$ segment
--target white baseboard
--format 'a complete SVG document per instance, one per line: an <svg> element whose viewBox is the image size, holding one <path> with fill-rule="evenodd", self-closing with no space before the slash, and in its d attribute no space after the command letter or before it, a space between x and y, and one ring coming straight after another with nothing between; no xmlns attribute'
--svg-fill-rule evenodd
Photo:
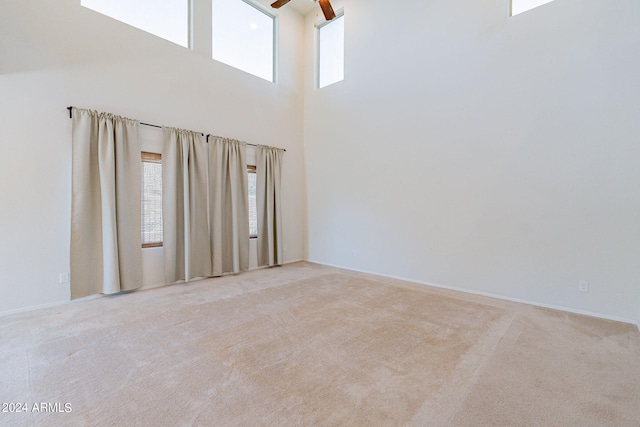
<svg viewBox="0 0 640 427"><path fill-rule="evenodd" d="M55 302L44 304L26 307L0 312L0 316L16 314L28 312L36 310L54 307L66 305L78 302L94 299L105 295L99 294L84 297L73 300L63 300Z"/></svg>
<svg viewBox="0 0 640 427"><path fill-rule="evenodd" d="M484 292L421 281L404 277L389 275L371 271L358 269L332 264L311 260L296 259L284 262L282 265L286 265L304 261L341 269L395 279L417 284L488 297L540 307L548 308L583 315L626 323L635 324L640 332L640 320L635 320L629 319L565 307L552 305L523 299L515 298ZM40 305L32 306L0 312L0 316L10 315L59 306L89 300L105 296L101 294L97 294L73 300L64 300ZM165 286L165 284L144 286L138 290L148 290ZM264 269L270 267L264 266L248 270L253 271Z"/></svg>
<svg viewBox="0 0 640 427"><path fill-rule="evenodd" d="M33 306L24 307L22 308L5 311L0 312L0 316L2 316L22 313L40 309L48 308L58 306L69 303L71 301L65 300L55 302Z"/></svg>
<svg viewBox="0 0 640 427"><path fill-rule="evenodd" d="M0 317L2 316L23 313L41 309L50 308L97 298L106 296L102 294L97 294L73 300L64 300L38 305L24 307L0 312ZM159 283L161 284L144 285L135 291L145 291L160 288L166 286L174 285L172 284ZM284 262L282 265L286 265L304 261L303 259L297 259ZM269 266L262 266L254 268L248 271L254 271L269 268ZM192 281L207 279L205 278L192 279ZM181 284L186 282L177 282Z"/></svg>
<svg viewBox="0 0 640 427"><path fill-rule="evenodd" d="M467 289L432 283L404 277L389 275L371 271L358 269L311 260L307 260L309 262L336 268L394 279L427 286L455 291L498 299L540 307L578 314L614 321L625 323L636 324L640 332L640 320L636 320L613 316L566 307L553 305L517 298L509 297L501 295Z"/></svg>

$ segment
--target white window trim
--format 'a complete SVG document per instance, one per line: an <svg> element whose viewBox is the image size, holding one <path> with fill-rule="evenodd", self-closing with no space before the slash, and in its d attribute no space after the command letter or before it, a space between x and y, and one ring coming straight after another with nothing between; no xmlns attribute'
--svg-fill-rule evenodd
<svg viewBox="0 0 640 427"><path fill-rule="evenodd" d="M316 90L321 89L320 86L320 29L334 21L327 21L324 17L320 17L314 24L315 29L314 30L314 89ZM344 17L344 7L343 7L335 11L336 19ZM346 63L346 57L345 60Z"/></svg>
<svg viewBox="0 0 640 427"><path fill-rule="evenodd" d="M207 56L211 59L212 53L212 25L211 21L212 13L212 0L190 0L190 48L194 51Z"/></svg>

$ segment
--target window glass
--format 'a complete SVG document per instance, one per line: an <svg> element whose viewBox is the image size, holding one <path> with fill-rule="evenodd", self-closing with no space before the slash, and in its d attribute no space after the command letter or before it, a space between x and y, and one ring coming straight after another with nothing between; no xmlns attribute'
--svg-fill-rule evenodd
<svg viewBox="0 0 640 427"><path fill-rule="evenodd" d="M251 4L242 0L212 0L212 55L214 59L262 78L269 81L274 81L274 18Z"/></svg>
<svg viewBox="0 0 640 427"><path fill-rule="evenodd" d="M321 88L340 81L344 79L344 16L340 16L319 28L318 53L318 86Z"/></svg>
<svg viewBox="0 0 640 427"><path fill-rule="evenodd" d="M163 238L162 194L162 167L160 154L142 152L142 246L147 247L162 246Z"/></svg>
<svg viewBox="0 0 640 427"><path fill-rule="evenodd" d="M125 23L185 47L189 47L189 19L189 0L164 0L160 1L152 0L81 0L81 5Z"/></svg>
<svg viewBox="0 0 640 427"><path fill-rule="evenodd" d="M249 221L250 237L257 237L258 232L257 221L257 213L256 190L256 180L257 176L255 166L248 166L248 189L249 211Z"/></svg>
<svg viewBox="0 0 640 427"><path fill-rule="evenodd" d="M520 13L525 12L534 8L553 1L554 0L512 0L512 16Z"/></svg>

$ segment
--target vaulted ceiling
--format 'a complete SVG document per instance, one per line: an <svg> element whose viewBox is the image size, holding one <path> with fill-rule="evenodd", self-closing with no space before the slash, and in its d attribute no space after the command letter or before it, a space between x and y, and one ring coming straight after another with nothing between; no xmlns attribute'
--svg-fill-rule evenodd
<svg viewBox="0 0 640 427"><path fill-rule="evenodd" d="M303 15L305 15L319 7L313 0L291 0L286 6L291 7Z"/></svg>

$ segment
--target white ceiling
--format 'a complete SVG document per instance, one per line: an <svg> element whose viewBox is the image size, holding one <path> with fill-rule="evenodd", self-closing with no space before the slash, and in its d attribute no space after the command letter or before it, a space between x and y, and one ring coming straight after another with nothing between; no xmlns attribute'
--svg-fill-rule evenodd
<svg viewBox="0 0 640 427"><path fill-rule="evenodd" d="M303 15L305 15L319 7L313 0L291 0L288 4L282 7L291 7Z"/></svg>

